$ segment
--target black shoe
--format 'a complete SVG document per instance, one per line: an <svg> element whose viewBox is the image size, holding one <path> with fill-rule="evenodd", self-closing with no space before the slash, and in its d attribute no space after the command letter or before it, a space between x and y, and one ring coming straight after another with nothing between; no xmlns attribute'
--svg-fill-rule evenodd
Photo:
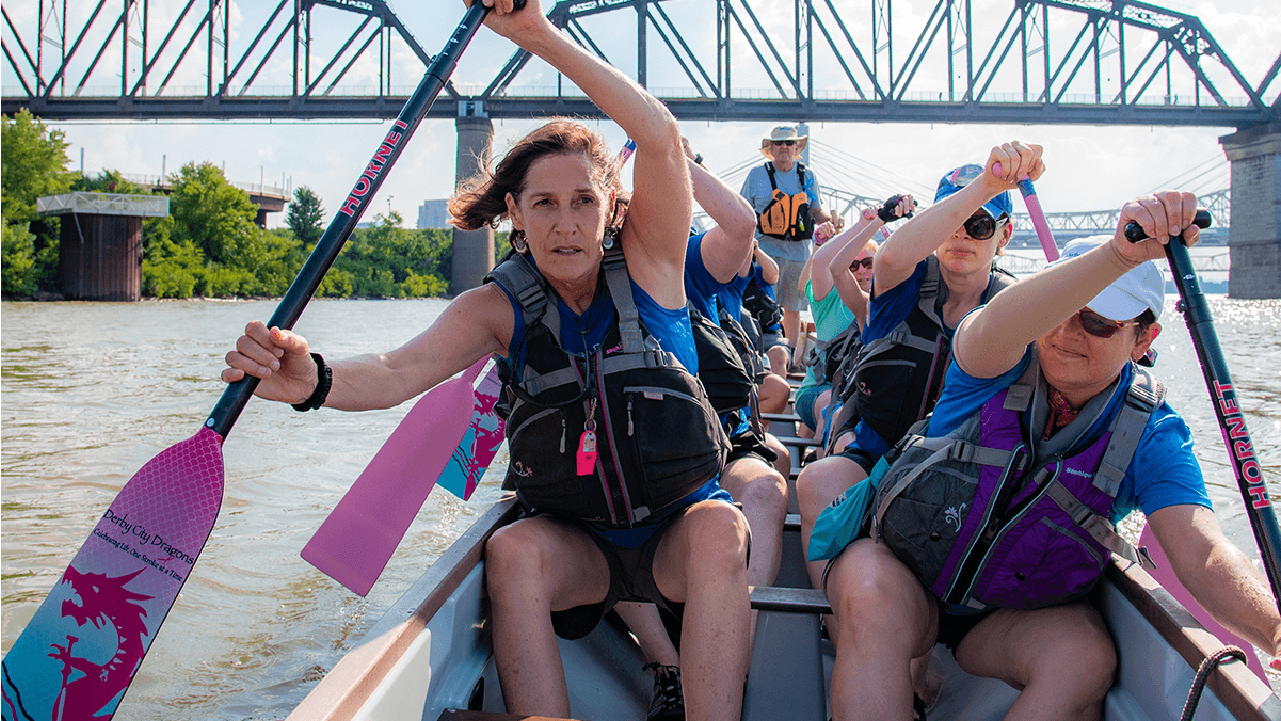
<svg viewBox="0 0 1281 721"><path fill-rule="evenodd" d="M647 721L685 721L685 710L678 666L663 666L653 661L643 666L644 670L653 671L655 677L654 696L647 714Z"/></svg>

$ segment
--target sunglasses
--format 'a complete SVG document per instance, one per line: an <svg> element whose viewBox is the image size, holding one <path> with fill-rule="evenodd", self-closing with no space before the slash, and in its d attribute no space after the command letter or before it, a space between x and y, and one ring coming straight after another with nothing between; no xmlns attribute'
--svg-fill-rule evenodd
<svg viewBox="0 0 1281 721"><path fill-rule="evenodd" d="M985 213L976 213L964 222L963 227L967 235L974 240L985 240L989 239L993 236L1000 221Z"/></svg>
<svg viewBox="0 0 1281 721"><path fill-rule="evenodd" d="M861 266L864 269L871 270L874 263L874 258L870 256L865 258L853 261L848 268L853 271Z"/></svg>
<svg viewBox="0 0 1281 721"><path fill-rule="evenodd" d="M797 141L793 140L784 140L782 141L771 141L773 145L778 146L786 146L791 147L796 145Z"/></svg>
<svg viewBox="0 0 1281 721"><path fill-rule="evenodd" d="M1075 316L1086 333L1099 338L1111 338L1123 327L1137 323L1137 320L1125 321L1115 321L1102 316L1088 309L1081 309Z"/></svg>

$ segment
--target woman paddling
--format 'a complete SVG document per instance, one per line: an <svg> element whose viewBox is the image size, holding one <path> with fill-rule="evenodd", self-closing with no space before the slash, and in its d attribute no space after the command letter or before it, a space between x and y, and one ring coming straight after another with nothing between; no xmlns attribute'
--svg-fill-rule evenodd
<svg viewBox="0 0 1281 721"><path fill-rule="evenodd" d="M1098 611L1080 598L1096 584L1114 552L1138 562L1140 555L1114 532L1114 523L1135 509L1143 510L1176 575L1217 620L1272 655L1281 652L1281 616L1264 580L1244 555L1222 536L1210 505L1187 425L1163 400L1164 390L1140 364L1159 331L1165 281L1151 259L1162 257L1161 243L1182 232L1188 245L1196 242L1194 194L1169 192L1139 198L1122 207L1116 234L1073 241L1056 263L999 294L964 318L956 331L946 385L927 426L906 436L879 482L866 533L835 558L827 571L827 589L837 620L837 657L831 685L836 720L911 718L910 659L929 653L936 641L949 646L963 671L1002 680L1022 692L1006 718L1098 719L1116 670L1116 650ZM1122 230L1133 221L1154 239L1131 245ZM994 192L1002 186L995 178L977 181Z"/></svg>
<svg viewBox="0 0 1281 721"><path fill-rule="evenodd" d="M352 411L391 407L414 397L491 353L506 359L511 407L509 480L532 515L498 531L486 546L486 577L492 611L495 657L508 712L569 718L570 705L556 637L581 638L617 600L650 601L684 612L681 665L689 719L735 719L739 715L747 657L747 523L716 483L727 447L695 372L697 368L682 278L691 211L690 181L676 121L663 105L626 77L582 51L546 20L536 0L513 12L511 0L497 0L486 25L546 61L578 86L637 143L634 192L629 199L620 183L613 155L599 136L575 122L554 122L530 134L487 176L451 201L456 226L470 229L510 218L517 257L495 270L491 284L460 294L429 329L397 350L325 365L298 335L252 322L227 358L229 383L249 373L262 379L256 394L273 400Z"/></svg>

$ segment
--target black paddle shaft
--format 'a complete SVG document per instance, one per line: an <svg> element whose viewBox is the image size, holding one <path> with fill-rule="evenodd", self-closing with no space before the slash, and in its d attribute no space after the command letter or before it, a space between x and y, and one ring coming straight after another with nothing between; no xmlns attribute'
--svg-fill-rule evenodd
<svg viewBox="0 0 1281 721"><path fill-rule="evenodd" d="M454 69L461 54L477 31L489 9L477 0L469 8L443 50L433 58L424 77L406 103L390 130L377 149L270 319L267 327L292 328L353 231L357 223ZM247 375L243 379L229 385L204 424L225 438L253 394L260 379ZM517 0L516 7L522 8L525 0Z"/></svg>
<svg viewBox="0 0 1281 721"><path fill-rule="evenodd" d="M1194 344L1238 485L1274 597L1281 610L1281 571L1278 566L1278 555L1281 551L1281 532L1245 422L1231 378L1218 341L1212 318L1186 245L1180 234L1165 245L1165 251L1181 300L1180 307ZM1145 239L1146 235L1136 223L1129 223L1125 230L1126 238L1133 242ZM1211 216L1206 210L1198 210L1194 223L1203 229L1211 225Z"/></svg>

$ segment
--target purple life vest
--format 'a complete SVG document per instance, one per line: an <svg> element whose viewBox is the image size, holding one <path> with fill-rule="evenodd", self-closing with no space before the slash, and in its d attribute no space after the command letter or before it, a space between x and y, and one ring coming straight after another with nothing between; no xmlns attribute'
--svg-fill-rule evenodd
<svg viewBox="0 0 1281 721"><path fill-rule="evenodd" d="M985 403L980 411L947 436L926 439L916 428L902 441L878 486L871 535L886 544L944 604L1029 609L1062 603L1085 594L1100 578L1112 552L1140 563L1139 553L1119 536L1108 519L1115 497L1151 413L1160 403L1164 391L1144 369L1136 368L1122 408L1102 436L1081 445L1081 436L1094 426L1112 393L1095 398L1050 445L1067 450L1037 454L1036 445L1027 439L1029 400L1033 419L1045 419L1043 392L1036 393L1040 370L1034 356L1023 378Z"/></svg>

